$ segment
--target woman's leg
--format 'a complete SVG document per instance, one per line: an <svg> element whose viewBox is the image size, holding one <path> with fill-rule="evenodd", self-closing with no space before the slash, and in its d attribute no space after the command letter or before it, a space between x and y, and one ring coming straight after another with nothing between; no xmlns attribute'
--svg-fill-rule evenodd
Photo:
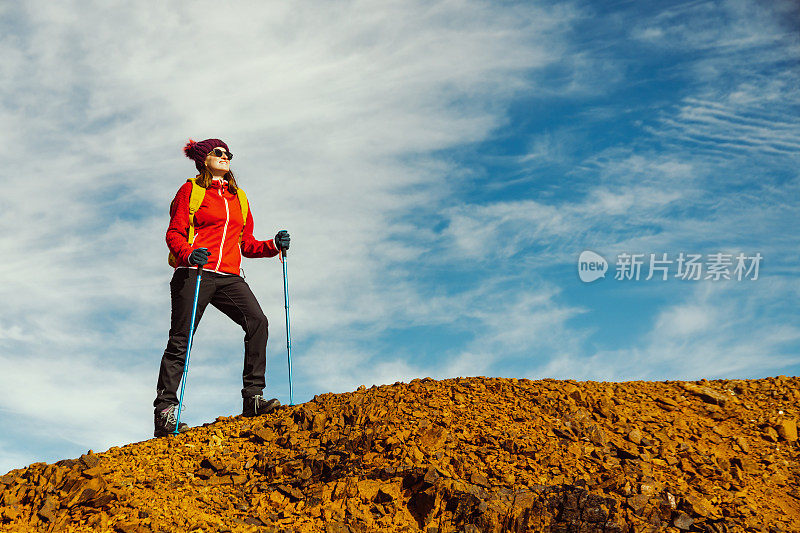
<svg viewBox="0 0 800 533"><path fill-rule="evenodd" d="M242 398L248 398L262 394L266 384L265 380L266 364L266 348L268 336L268 321L250 288L243 278L231 275L217 277L217 289L209 302L229 317L242 327L245 333L244 340L245 351L244 360Z"/></svg>
<svg viewBox="0 0 800 533"><path fill-rule="evenodd" d="M175 272L170 283L171 301L171 324L168 343L162 357L157 384L157 395L153 404L157 413L171 405L178 405L177 392L185 362L197 274L197 269L179 268ZM205 273L201 278L201 284L198 298L195 322L195 332L204 311L214 292L215 285L212 273Z"/></svg>

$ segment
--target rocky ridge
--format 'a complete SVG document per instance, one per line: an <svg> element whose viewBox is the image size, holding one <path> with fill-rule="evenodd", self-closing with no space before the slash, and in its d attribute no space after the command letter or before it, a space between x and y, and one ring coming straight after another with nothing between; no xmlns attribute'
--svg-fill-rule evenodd
<svg viewBox="0 0 800 533"><path fill-rule="evenodd" d="M300 532L423 531L427 533L526 531L590 532L689 531L726 532L757 531L800 531L800 470L797 425L800 378L782 376L755 380L635 382L613 383L488 378L424 379L339 394L323 394L302 405L287 407L257 418L223 417L176 437L148 440L51 464L37 463L0 476L0 531L110 531L140 533L163 531Z"/></svg>

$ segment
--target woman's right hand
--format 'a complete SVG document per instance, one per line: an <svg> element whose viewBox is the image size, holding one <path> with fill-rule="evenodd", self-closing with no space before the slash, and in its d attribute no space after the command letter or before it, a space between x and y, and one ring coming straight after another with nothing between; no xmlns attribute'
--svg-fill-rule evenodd
<svg viewBox="0 0 800 533"><path fill-rule="evenodd" d="M193 250L189 257L188 261L190 265L204 265L208 263L208 259L210 254L207 248L200 248Z"/></svg>

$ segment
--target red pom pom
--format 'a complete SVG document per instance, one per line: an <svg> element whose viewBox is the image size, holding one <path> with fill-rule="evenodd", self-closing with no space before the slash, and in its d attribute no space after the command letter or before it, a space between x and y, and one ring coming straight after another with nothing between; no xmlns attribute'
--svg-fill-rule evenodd
<svg viewBox="0 0 800 533"><path fill-rule="evenodd" d="M191 139L189 139L189 141L185 146L183 150L187 158L193 159L192 155L190 155L190 152L197 143L197 142Z"/></svg>

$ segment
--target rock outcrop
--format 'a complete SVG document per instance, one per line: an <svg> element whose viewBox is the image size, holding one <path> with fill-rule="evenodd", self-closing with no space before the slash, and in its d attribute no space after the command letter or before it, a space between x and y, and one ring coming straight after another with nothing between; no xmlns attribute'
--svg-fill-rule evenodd
<svg viewBox="0 0 800 533"><path fill-rule="evenodd" d="M800 531L800 470L797 425L800 378L778 378L689 382L587 382L485 378L429 379L315 397L312 401L255 418L223 417L176 437L153 439L50 464L37 463L0 477L0 531L234 532L245 531L350 532L373 531L478 532L683 532Z"/></svg>

